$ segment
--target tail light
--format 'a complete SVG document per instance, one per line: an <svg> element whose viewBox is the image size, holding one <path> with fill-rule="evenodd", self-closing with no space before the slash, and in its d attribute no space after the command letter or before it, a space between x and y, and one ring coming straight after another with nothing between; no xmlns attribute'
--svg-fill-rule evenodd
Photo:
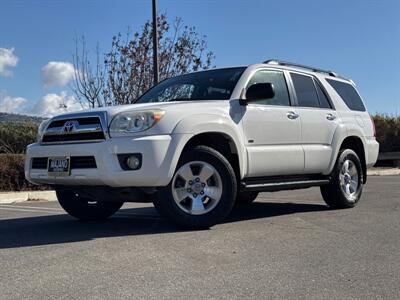
<svg viewBox="0 0 400 300"><path fill-rule="evenodd" d="M372 116L370 114L370 117L373 129L373 136L376 137L376 129L374 120Z"/></svg>

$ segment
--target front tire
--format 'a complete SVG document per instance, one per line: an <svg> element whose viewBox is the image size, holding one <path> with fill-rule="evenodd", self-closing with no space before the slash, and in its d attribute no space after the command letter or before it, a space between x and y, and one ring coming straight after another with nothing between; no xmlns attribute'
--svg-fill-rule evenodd
<svg viewBox="0 0 400 300"><path fill-rule="evenodd" d="M326 202L328 206L335 209L348 208L355 207L361 197L363 186L363 177L362 166L359 158L353 150L349 149L345 149L340 151L333 171L331 180L329 184L321 186L321 193L325 202Z"/></svg>
<svg viewBox="0 0 400 300"><path fill-rule="evenodd" d="M169 185L159 190L156 195L154 202L155 207L159 213L170 221L180 226L191 229L203 229L208 228L222 221L231 211L235 201L237 186L235 174L231 166L225 157L214 149L204 146L198 146L184 152L179 161L174 175Z"/></svg>
<svg viewBox="0 0 400 300"><path fill-rule="evenodd" d="M72 191L64 190L57 190L56 193L59 202L63 209L70 215L80 220L87 221L103 220L111 216L117 212L122 206L124 202L104 202L94 201L88 198L83 197L77 193Z"/></svg>

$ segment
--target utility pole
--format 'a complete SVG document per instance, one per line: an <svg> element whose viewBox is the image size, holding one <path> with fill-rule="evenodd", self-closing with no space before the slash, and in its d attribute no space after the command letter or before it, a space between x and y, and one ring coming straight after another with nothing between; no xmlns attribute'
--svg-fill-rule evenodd
<svg viewBox="0 0 400 300"><path fill-rule="evenodd" d="M155 85L158 83L159 79L158 58L158 44L157 23L157 13L156 0L152 0L152 15L153 23L152 21L153 27L153 70L154 76L153 85Z"/></svg>

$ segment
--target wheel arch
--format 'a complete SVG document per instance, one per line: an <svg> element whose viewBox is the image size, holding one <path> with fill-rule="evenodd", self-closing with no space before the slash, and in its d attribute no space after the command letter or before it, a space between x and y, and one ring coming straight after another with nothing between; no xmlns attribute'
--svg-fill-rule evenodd
<svg viewBox="0 0 400 300"><path fill-rule="evenodd" d="M360 159L363 173L363 184L365 184L367 180L367 170L366 163L365 150L365 146L362 139L358 136L354 135L350 135L352 136L348 136L342 141L341 145L340 150L345 149L350 149L354 151Z"/></svg>
<svg viewBox="0 0 400 300"><path fill-rule="evenodd" d="M332 156L331 162L329 168L329 173L332 171L339 153L343 149L350 149L354 151L358 156L361 162L363 174L363 183L365 184L367 180L367 171L365 151L366 148L365 143L360 133L356 131L346 131L345 135L343 131L338 137L337 141L334 146Z"/></svg>
<svg viewBox="0 0 400 300"><path fill-rule="evenodd" d="M239 124L232 121L232 119L222 115L199 114L199 115L190 116L179 122L174 131L174 133L188 133L192 134L191 138L187 140L182 150L179 154L179 158L183 152L192 147L199 145L204 145L213 148L222 154L231 164L238 179L244 178L247 167L247 160L246 149L241 141L243 140L239 130Z"/></svg>
<svg viewBox="0 0 400 300"><path fill-rule="evenodd" d="M201 145L207 146L217 151L223 155L230 163L235 172L237 178L241 178L241 172L239 156L237 147L232 137L225 133L219 132L203 132L193 136L186 144L183 149L182 153L187 150L196 146Z"/></svg>

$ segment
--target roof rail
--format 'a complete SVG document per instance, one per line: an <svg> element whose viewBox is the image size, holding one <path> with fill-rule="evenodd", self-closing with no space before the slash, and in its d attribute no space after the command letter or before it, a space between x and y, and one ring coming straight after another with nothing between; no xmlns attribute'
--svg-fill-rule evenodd
<svg viewBox="0 0 400 300"><path fill-rule="evenodd" d="M325 73L331 76L336 77L341 77L336 73L332 71L326 70L321 69L305 65L293 63L290 62L273 59L272 59L265 61L262 63L276 65L289 66L296 67L313 71L314 72Z"/></svg>

